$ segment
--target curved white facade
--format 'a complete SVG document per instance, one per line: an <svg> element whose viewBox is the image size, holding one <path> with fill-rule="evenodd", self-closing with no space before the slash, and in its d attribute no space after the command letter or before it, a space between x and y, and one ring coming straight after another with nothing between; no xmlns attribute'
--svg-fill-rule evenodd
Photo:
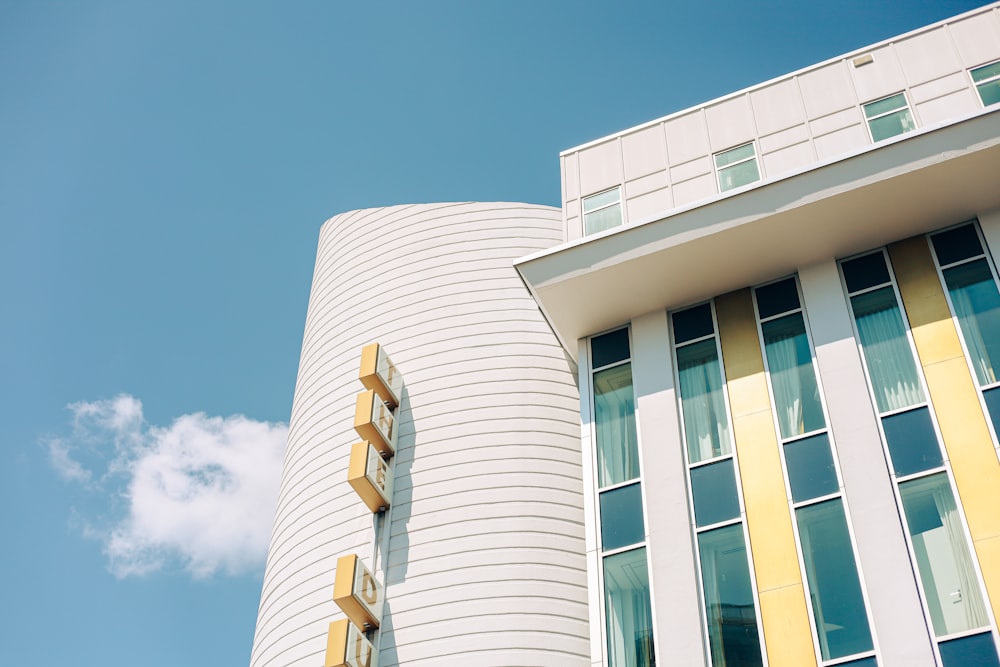
<svg viewBox="0 0 1000 667"><path fill-rule="evenodd" d="M581 665L589 662L587 591L579 435L578 392L565 355L511 265L514 259L561 242L561 212L554 208L512 203L464 203L404 206L348 212L328 220L321 232L280 490L250 666L322 665L328 622L344 617L331 599L337 557L356 552L386 586L379 665ZM374 518L347 483L348 451L357 438L353 425L361 347L377 340L403 375L406 387L399 412L393 505L388 514L388 551L373 550Z"/></svg>

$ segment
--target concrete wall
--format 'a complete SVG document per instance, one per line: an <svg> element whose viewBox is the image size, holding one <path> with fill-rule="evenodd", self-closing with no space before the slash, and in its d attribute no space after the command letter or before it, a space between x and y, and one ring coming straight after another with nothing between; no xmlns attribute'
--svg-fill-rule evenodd
<svg viewBox="0 0 1000 667"><path fill-rule="evenodd" d="M387 586L379 665L576 665L588 657L587 596L577 390L568 361L512 267L512 259L557 243L560 236L560 212L554 208L508 203L403 206L357 211L333 217L322 229L308 311L279 500L267 564L250 666L322 665L328 623L343 616L331 600L336 557L356 552ZM373 517L346 483L349 449L358 438L352 428L361 347L380 341L404 377L406 388L398 416L399 434L388 542L374 550Z"/></svg>

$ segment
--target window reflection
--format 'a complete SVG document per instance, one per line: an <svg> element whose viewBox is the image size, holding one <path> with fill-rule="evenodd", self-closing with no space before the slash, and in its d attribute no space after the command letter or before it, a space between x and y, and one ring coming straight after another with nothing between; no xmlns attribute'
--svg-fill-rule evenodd
<svg viewBox="0 0 1000 667"><path fill-rule="evenodd" d="M648 573L645 548L640 548L604 558L604 566L608 660L610 667L651 667L655 665L653 646L653 628L651 620Z"/></svg>

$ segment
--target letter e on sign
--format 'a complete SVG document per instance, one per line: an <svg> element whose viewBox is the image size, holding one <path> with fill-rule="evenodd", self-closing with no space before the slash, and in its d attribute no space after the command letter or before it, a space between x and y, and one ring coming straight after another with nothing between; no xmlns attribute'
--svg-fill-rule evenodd
<svg viewBox="0 0 1000 667"><path fill-rule="evenodd" d="M393 479L391 468L370 443L363 441L354 444L351 449L348 473L348 482L370 511L375 513L388 508L391 504Z"/></svg>

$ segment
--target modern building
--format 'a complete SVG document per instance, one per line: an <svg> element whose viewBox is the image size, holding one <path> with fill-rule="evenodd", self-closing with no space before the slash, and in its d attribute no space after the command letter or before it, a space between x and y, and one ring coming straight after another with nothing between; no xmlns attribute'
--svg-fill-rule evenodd
<svg viewBox="0 0 1000 667"><path fill-rule="evenodd" d="M562 209L516 204L441 204L358 211L330 219L321 234L275 526L250 665L594 665L950 667L999 665L1000 567L1000 297L995 258L1000 250L1000 2L562 153ZM386 455L352 460L351 449L369 431ZM375 496L359 490L383 471L393 480ZM401 376L398 400L382 390Z"/></svg>

